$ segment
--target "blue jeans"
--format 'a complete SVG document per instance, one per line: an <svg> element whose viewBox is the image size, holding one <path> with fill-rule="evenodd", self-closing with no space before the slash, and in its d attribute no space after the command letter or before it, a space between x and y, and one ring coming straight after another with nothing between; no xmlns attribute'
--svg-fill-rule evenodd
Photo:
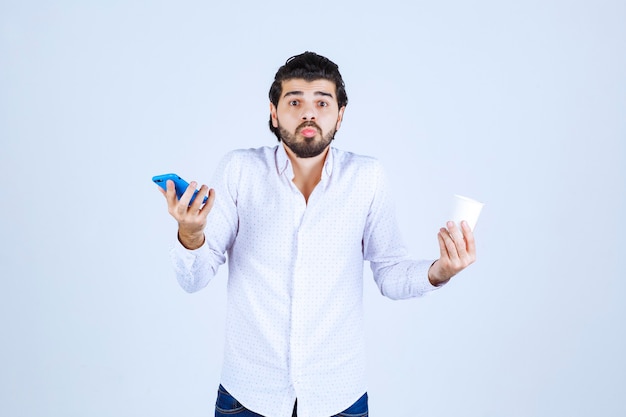
<svg viewBox="0 0 626 417"><path fill-rule="evenodd" d="M236 400L233 396L228 393L224 387L220 384L215 408L215 417L227 417L231 416L238 417L263 417L263 416L247 409ZM368 417L368 397L366 392L365 394L346 410L331 417ZM297 400L293 412L292 417L297 417Z"/></svg>

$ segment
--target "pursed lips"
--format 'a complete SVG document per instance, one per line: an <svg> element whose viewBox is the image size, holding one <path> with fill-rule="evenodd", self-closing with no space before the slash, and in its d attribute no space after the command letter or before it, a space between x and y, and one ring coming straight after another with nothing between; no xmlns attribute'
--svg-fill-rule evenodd
<svg viewBox="0 0 626 417"><path fill-rule="evenodd" d="M303 125L300 129L300 134L303 136L308 138L313 137L320 133L320 129L315 124L310 122L307 122L303 124Z"/></svg>

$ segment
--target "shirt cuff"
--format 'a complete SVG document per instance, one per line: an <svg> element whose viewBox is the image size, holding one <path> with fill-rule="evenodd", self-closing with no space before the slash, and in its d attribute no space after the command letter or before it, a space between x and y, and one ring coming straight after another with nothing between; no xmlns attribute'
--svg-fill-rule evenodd
<svg viewBox="0 0 626 417"><path fill-rule="evenodd" d="M431 283L428 277L428 273L430 268L437 260L422 260L415 263L414 270L415 275L421 278L418 284L418 292L421 294L425 294L432 291L439 289L446 285L446 283L441 284L436 286Z"/></svg>
<svg viewBox="0 0 626 417"><path fill-rule="evenodd" d="M187 270L193 270L197 260L208 257L210 252L206 239L199 248L191 250L184 247L177 237L173 243L170 253L175 265L182 266Z"/></svg>

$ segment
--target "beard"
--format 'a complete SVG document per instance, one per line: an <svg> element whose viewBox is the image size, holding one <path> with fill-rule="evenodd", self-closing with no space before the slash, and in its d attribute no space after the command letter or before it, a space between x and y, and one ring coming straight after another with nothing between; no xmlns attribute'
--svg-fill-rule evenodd
<svg viewBox="0 0 626 417"><path fill-rule="evenodd" d="M278 122L278 129L282 140L287 147L299 158L309 158L318 156L328 147L334 138L336 131L336 127L324 135L320 127L314 122L304 122L296 128L295 133L292 134L285 129ZM313 137L305 137L296 133L306 127L310 127L315 128L319 133Z"/></svg>

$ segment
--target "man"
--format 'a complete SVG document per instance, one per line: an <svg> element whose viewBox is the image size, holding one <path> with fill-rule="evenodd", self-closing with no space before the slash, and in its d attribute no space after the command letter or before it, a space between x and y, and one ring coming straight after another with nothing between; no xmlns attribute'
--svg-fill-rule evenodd
<svg viewBox="0 0 626 417"><path fill-rule="evenodd" d="M341 124L347 103L346 89L336 64L309 51L288 60L278 71L270 90L270 128L280 141L277 147L232 151L220 163L211 189L202 184L199 194L209 196L204 207L200 197L187 206L197 185L194 181L178 202L171 180L164 192L170 214L178 221L178 240L171 252L178 280L185 291L194 292L206 286L228 254L229 267L227 319L224 362L215 415L282 417L328 417L338 415L367 416L362 299L363 260L369 261L375 280L383 295L396 299L419 296L440 286L475 260L475 246L472 232L466 223L462 223L462 232L451 221L437 233L441 254L439 260L413 261L400 240L382 169L375 159L338 150L330 145Z"/></svg>

